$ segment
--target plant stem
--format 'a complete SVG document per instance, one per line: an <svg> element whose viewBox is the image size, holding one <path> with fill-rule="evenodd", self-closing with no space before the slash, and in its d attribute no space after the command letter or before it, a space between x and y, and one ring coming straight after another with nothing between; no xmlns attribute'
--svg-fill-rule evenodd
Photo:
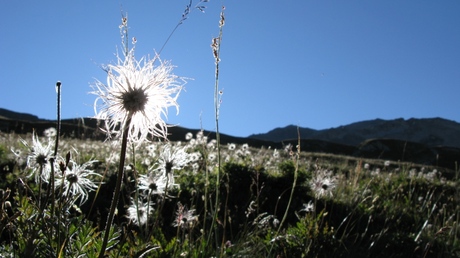
<svg viewBox="0 0 460 258"><path fill-rule="evenodd" d="M120 156L120 161L118 169L117 179L113 197L108 217L106 223L104 236L102 246L99 254L99 258L103 258L105 254L105 250L107 246L108 240L116 209L120 195L124 172L124 168L126 153L128 136L129 132L129 126L131 122L131 113L127 121L123 130L122 141L121 151Z"/></svg>
<svg viewBox="0 0 460 258"><path fill-rule="evenodd" d="M57 80L56 84L57 98L57 116L56 127L57 125L56 131L57 129L55 144L54 153L53 157L50 161L51 165L50 186L51 192L50 190L51 198L51 218L53 217L55 209L55 175L54 164L56 161L58 151L59 139L61 127L61 82ZM61 243L60 238L60 213L58 217L58 223L57 242L56 249L57 247L56 253L58 254Z"/></svg>
<svg viewBox="0 0 460 258"><path fill-rule="evenodd" d="M51 217L52 217L54 213L55 201L55 192L54 194L55 185L54 178L55 180L54 169L54 163L56 160L57 155L58 151L59 139L61 128L61 96L61 82L57 80L56 84L57 98L57 119L56 124L57 128L54 152L54 157L50 160L51 166L50 184L51 192Z"/></svg>
<svg viewBox="0 0 460 258"><path fill-rule="evenodd" d="M221 168L221 155L219 125L220 94L219 87L219 74L220 52L220 46L221 44L223 27L225 22L224 13L224 7L222 7L219 24L219 35L217 38L213 38L211 46L213 51L213 55L215 59L215 82L214 93L215 115L216 132L217 152L217 166L216 190L215 202L214 211L213 217L211 225L211 229L213 229L218 218L219 202L219 197L220 193L219 190L220 186ZM216 231L216 244L218 244L218 239L217 228ZM209 237L212 235L210 233Z"/></svg>

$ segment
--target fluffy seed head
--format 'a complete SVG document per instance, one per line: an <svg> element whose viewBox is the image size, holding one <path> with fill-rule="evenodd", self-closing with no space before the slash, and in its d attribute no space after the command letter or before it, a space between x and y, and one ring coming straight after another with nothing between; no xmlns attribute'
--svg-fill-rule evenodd
<svg viewBox="0 0 460 258"><path fill-rule="evenodd" d="M92 94L97 95L94 106L97 119L105 120L105 130L108 136L120 137L125 130L128 130L128 139L135 143L141 143L149 136L167 138L167 126L165 121L169 107L175 107L178 112L179 105L176 101L184 83L184 79L172 74L173 67L170 63L161 61L157 54L154 59L143 58L139 61L135 59L133 49L124 56L124 59L117 55L118 61L117 65L109 65L106 67L107 77L107 83L103 83L97 80L94 85Z"/></svg>

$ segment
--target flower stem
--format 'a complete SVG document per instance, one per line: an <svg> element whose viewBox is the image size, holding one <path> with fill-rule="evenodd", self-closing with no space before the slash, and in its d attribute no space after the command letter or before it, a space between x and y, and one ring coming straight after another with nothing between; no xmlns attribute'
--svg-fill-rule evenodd
<svg viewBox="0 0 460 258"><path fill-rule="evenodd" d="M56 160L58 149L60 132L61 128L61 96L61 82L57 80L56 84L57 98L57 114L56 127L57 133L56 131L55 145L53 158L50 160L51 166L50 185L51 193L50 191L51 197L51 214L53 217L54 211L55 203L55 192L54 194L55 185L54 178L55 180L54 169L54 163Z"/></svg>
<svg viewBox="0 0 460 258"><path fill-rule="evenodd" d="M128 136L129 132L129 126L131 122L131 116L130 113L127 122L123 130L122 141L121 151L120 156L120 161L118 171L117 179L113 197L108 217L106 223L104 236L102 246L99 254L99 258L103 258L105 254L105 250L107 246L108 240L116 209L120 195L124 172L124 168L126 153Z"/></svg>

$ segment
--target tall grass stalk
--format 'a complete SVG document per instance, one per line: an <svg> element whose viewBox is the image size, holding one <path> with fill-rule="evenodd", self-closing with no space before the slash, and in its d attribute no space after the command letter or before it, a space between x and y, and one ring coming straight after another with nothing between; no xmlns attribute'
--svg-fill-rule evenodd
<svg viewBox="0 0 460 258"><path fill-rule="evenodd" d="M219 122L221 98L222 93L219 89L219 78L220 72L219 68L220 60L220 50L223 32L223 27L225 23L224 11L226 7L222 6L219 23L219 33L218 37L212 39L211 47L215 61L215 74L214 97L215 119L216 130L217 152L217 171L215 201L213 218L211 224L211 230L215 228L215 224L218 218L219 205L220 199L220 190L219 192L222 169L221 171L221 148L220 141ZM215 233L216 240L216 244L218 244L218 240L217 227ZM210 241L211 233L208 237L208 242ZM221 252L223 251L221 247Z"/></svg>

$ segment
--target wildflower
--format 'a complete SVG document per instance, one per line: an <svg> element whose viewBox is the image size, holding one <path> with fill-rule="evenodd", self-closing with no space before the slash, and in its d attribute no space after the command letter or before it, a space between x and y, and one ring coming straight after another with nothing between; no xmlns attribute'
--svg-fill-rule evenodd
<svg viewBox="0 0 460 258"><path fill-rule="evenodd" d="M317 176L310 181L310 185L316 197L319 198L325 196L332 196L332 191L336 186L335 178L331 178L330 176L330 172L326 171L319 171L318 173L317 171Z"/></svg>
<svg viewBox="0 0 460 258"><path fill-rule="evenodd" d="M274 218L272 222L274 228L277 228L279 226L280 222L277 218Z"/></svg>
<svg viewBox="0 0 460 258"><path fill-rule="evenodd" d="M147 167L151 165L151 162L149 158L144 158L141 163L143 165L147 166Z"/></svg>
<svg viewBox="0 0 460 258"><path fill-rule="evenodd" d="M196 137L195 137L198 142L202 143L204 135L204 132L203 131L199 131L196 133Z"/></svg>
<svg viewBox="0 0 460 258"><path fill-rule="evenodd" d="M188 141L192 139L193 138L193 134L190 132L188 132L185 137L186 140Z"/></svg>
<svg viewBox="0 0 460 258"><path fill-rule="evenodd" d="M314 212L315 208L313 203L311 200L307 203L309 204L304 204L306 203L303 204L304 208L303 208L299 211L304 211L308 213L313 212Z"/></svg>
<svg viewBox="0 0 460 258"><path fill-rule="evenodd" d="M145 225L148 221L150 215L153 213L154 209L153 207L154 203L150 201L148 202L140 202L132 201L132 204L128 207L127 212L127 216L130 221L139 226Z"/></svg>
<svg viewBox="0 0 460 258"><path fill-rule="evenodd" d="M198 172L200 166L198 165L200 164L194 163L192 165L192 170L194 173Z"/></svg>
<svg viewBox="0 0 460 258"><path fill-rule="evenodd" d="M93 160L80 165L71 160L69 165L66 169L63 174L57 173L55 179L55 184L56 188L62 188L63 195L67 197L74 196L74 201L80 196L80 205L87 201L88 197L88 191L92 191L97 189L97 185L94 183L90 177L95 176L102 176L88 169L93 163L97 162L97 160Z"/></svg>
<svg viewBox="0 0 460 258"><path fill-rule="evenodd" d="M431 182L433 182L437 177L438 172L435 168L434 170L425 174L424 173L424 178Z"/></svg>
<svg viewBox="0 0 460 258"><path fill-rule="evenodd" d="M200 160L201 158L201 153L197 152L194 152L189 154L189 158L190 162L196 162Z"/></svg>
<svg viewBox="0 0 460 258"><path fill-rule="evenodd" d="M27 158L27 167L32 168L32 172L27 176L35 175L35 182L38 183L41 179L46 182L48 182L50 177L51 171L51 166L50 159L53 158L53 152L52 147L50 142L45 146L41 143L37 135L34 133L32 137L32 146L30 146L25 140L21 140L24 145L29 148L30 152Z"/></svg>
<svg viewBox="0 0 460 258"><path fill-rule="evenodd" d="M236 146L236 144L232 143L228 145L228 150L232 151L235 150Z"/></svg>
<svg viewBox="0 0 460 258"><path fill-rule="evenodd" d="M217 140L216 139L212 139L206 146L207 149L209 150L213 150L215 149L217 144Z"/></svg>
<svg viewBox="0 0 460 258"><path fill-rule="evenodd" d="M254 219L254 220L252 224L258 226L258 228L265 228L269 226L270 226L270 221L272 221L272 225L275 227L279 226L278 225L278 222L275 222L276 217L274 215L270 215L265 212L260 214Z"/></svg>
<svg viewBox="0 0 460 258"><path fill-rule="evenodd" d="M149 156L154 157L155 157L157 148L157 145L155 144L151 144L146 147L146 148Z"/></svg>
<svg viewBox="0 0 460 258"><path fill-rule="evenodd" d="M288 143L290 144L286 144L288 145L284 146L284 150L286 153L290 153L292 150L292 144Z"/></svg>
<svg viewBox="0 0 460 258"><path fill-rule="evenodd" d="M415 169L411 169L409 172L409 177L411 178L415 178L416 176L417 170Z"/></svg>
<svg viewBox="0 0 460 258"><path fill-rule="evenodd" d="M189 154L186 152L185 147L174 147L169 144L166 144L163 148L162 152L160 154L159 165L159 169L164 171L166 175L172 172L172 170L176 170L180 169L186 165L187 165L190 160L189 159Z"/></svg>
<svg viewBox="0 0 460 258"><path fill-rule="evenodd" d="M147 175L140 175L138 179L139 186L138 186L140 191L142 191L146 192L150 195L162 195L166 194L168 188L172 188L177 186L174 182L174 181L169 180L174 177L169 177L163 174L164 173L158 173L152 172Z"/></svg>
<svg viewBox="0 0 460 258"><path fill-rule="evenodd" d="M275 158L275 159L279 158L279 153L277 149L274 149L273 154L273 158Z"/></svg>
<svg viewBox="0 0 460 258"><path fill-rule="evenodd" d="M52 127L49 128L45 130L44 131L44 135L49 138L55 137L57 135L57 131L56 128Z"/></svg>
<svg viewBox="0 0 460 258"><path fill-rule="evenodd" d="M191 146L194 146L198 144L196 140L197 139L191 138L193 139L190 139L188 144Z"/></svg>
<svg viewBox="0 0 460 258"><path fill-rule="evenodd" d="M98 96L95 101L95 106L96 118L104 120L107 133L109 137L113 134L117 137L121 136L126 129L128 132L128 137L132 142L139 143L145 140L148 135L159 137L166 138L167 134L167 126L162 116L167 117L167 109L172 106L176 107L177 113L179 107L176 101L183 86L176 81L181 78L172 74L173 67L170 63L161 61L157 55L152 59L141 58L139 61L134 58L134 48L125 55L124 61L117 54L118 62L116 65L108 65L106 69L107 73L107 85L97 80L95 83L93 94ZM97 112L99 99L102 103ZM160 62L158 66L153 65L156 61Z"/></svg>
<svg viewBox="0 0 460 258"><path fill-rule="evenodd" d="M364 164L364 169L367 170L371 169L370 168L370 165L367 163Z"/></svg>
<svg viewBox="0 0 460 258"><path fill-rule="evenodd" d="M195 211L194 209L189 210L183 205L179 202L178 203L178 209L176 212L176 217L173 222L172 225L175 227L179 227L184 229L187 228L193 228L193 227L196 223L198 219L198 216L194 215Z"/></svg>
<svg viewBox="0 0 460 258"><path fill-rule="evenodd" d="M371 171L371 176L374 177L381 175L380 174L380 168L376 168L375 170Z"/></svg>
<svg viewBox="0 0 460 258"><path fill-rule="evenodd" d="M208 156L208 160L211 162L213 162L216 158L217 157L215 153L210 153Z"/></svg>

